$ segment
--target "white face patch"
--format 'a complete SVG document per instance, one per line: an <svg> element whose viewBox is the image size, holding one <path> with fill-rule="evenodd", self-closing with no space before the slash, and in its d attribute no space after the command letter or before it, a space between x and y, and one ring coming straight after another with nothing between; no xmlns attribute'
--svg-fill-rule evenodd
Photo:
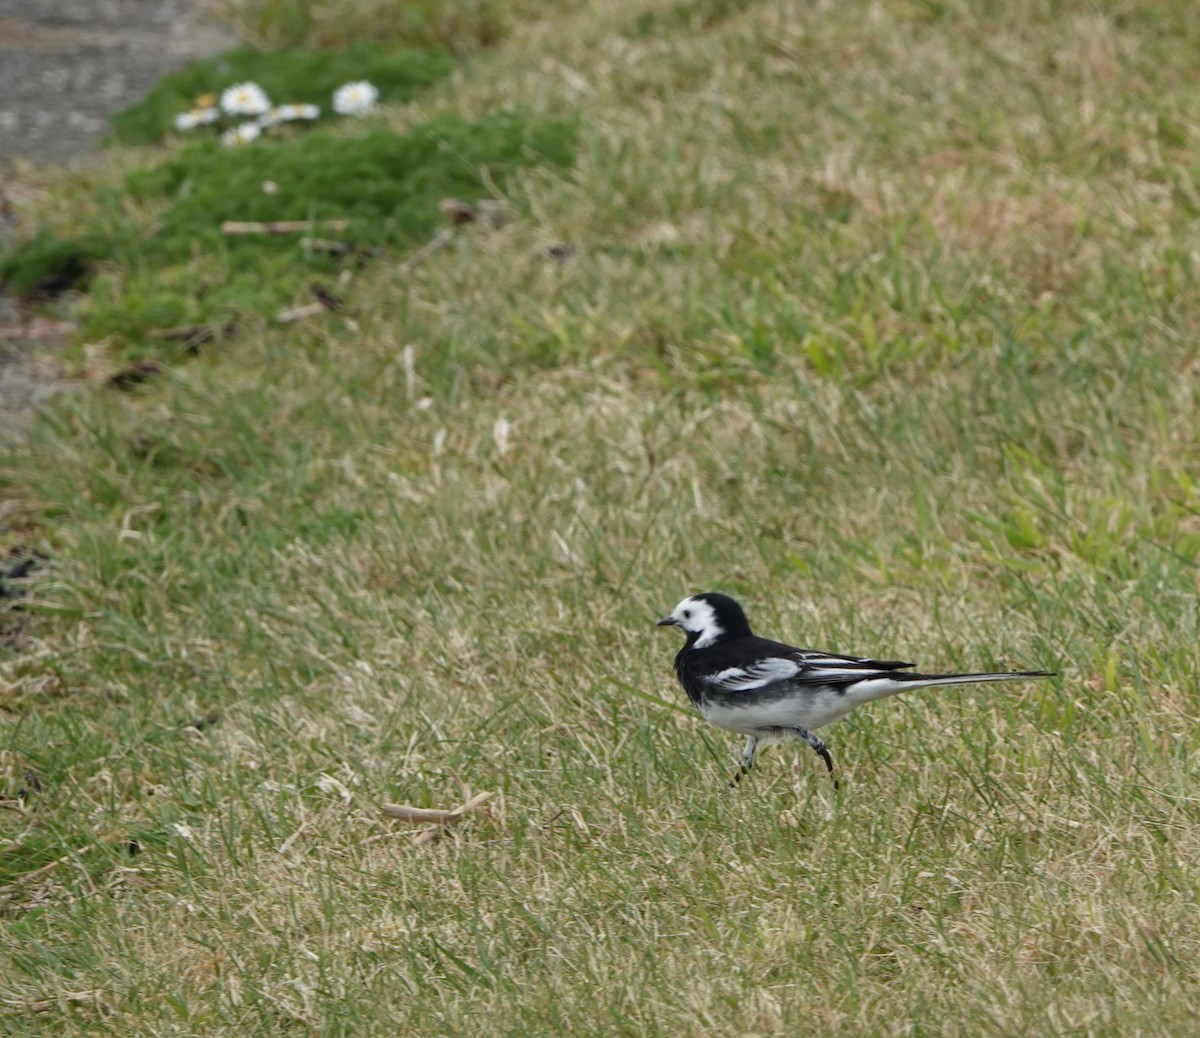
<svg viewBox="0 0 1200 1038"><path fill-rule="evenodd" d="M699 635L692 648L704 648L711 644L724 633L724 629L716 622L715 611L709 603L697 598L687 598L680 602L671 615L676 624L689 633L695 633Z"/></svg>

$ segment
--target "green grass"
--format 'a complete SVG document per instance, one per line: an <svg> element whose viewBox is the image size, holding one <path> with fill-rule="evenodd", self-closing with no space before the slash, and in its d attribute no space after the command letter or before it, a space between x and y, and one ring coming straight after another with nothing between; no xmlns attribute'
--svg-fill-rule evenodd
<svg viewBox="0 0 1200 1038"><path fill-rule="evenodd" d="M334 129L318 129L229 150L208 139L188 146L172 157L127 175L121 190L105 190L84 226L61 238L44 226L31 241L0 258L0 273L16 291L28 291L67 262L86 266L87 294L77 307L81 335L90 340L102 338L142 352L166 330L269 316L306 291L313 278L361 267L372 256L418 246L446 222L438 206L447 197L478 200L503 188L517 170L535 164L568 165L572 159L578 120L509 112L468 120L452 115L434 118L399 133L379 128L346 135ZM220 230L225 221L311 221L316 237L327 220L351 220L350 228L333 232L346 251L340 258L301 247L298 235L229 237Z"/></svg>
<svg viewBox="0 0 1200 1038"><path fill-rule="evenodd" d="M396 4L390 0L366 0L350 3L314 4L307 0L213 0L212 9L229 22L239 35L256 45L273 48L298 46L322 48L339 47L348 41L377 40L421 46L435 45L457 53L469 53L494 44L507 35L515 23L529 17L551 18L558 9L541 7L536 0L411 0Z"/></svg>
<svg viewBox="0 0 1200 1038"><path fill-rule="evenodd" d="M0 816L0 1011L11 1034L638 1034L1191 1035L1200 1002L1197 588L1198 579L1194 144L1200 134L1190 7L1019 3L988 13L960 4L670 5L613 0L552 22L514 25L511 40L465 63L446 95L412 101L395 128L506 111L579 116L574 163L519 168L498 189L514 218L469 224L419 264L371 263L343 279L354 318L252 328L131 394L83 389L63 395L0 454L0 546L20 539L48 551L21 612L0 613L0 792L13 797L35 770L43 792ZM1048 684L929 692L870 706L824 731L844 783L839 794L807 746L773 747L735 794L723 787L741 744L691 715L669 669L677 640L651 624L688 591L735 593L762 633L816 647L915 659L928 668L1045 667L1061 675ZM379 811L388 800L447 808L490 790L488 807L424 847ZM113 152L79 174L95 189L121 190L161 153ZM64 235L108 204L66 177L47 204L79 200ZM96 341L79 372L99 382L121 347ZM198 733L183 727L215 708L221 720ZM171 205L126 197L163 219Z"/></svg>

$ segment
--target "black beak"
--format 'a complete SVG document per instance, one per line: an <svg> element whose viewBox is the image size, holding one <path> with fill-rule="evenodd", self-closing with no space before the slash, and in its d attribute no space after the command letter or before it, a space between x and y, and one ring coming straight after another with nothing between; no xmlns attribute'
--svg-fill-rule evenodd
<svg viewBox="0 0 1200 1038"><path fill-rule="evenodd" d="M672 617L668 616L660 620L656 624L656 626L673 626L677 625L677 621Z"/></svg>

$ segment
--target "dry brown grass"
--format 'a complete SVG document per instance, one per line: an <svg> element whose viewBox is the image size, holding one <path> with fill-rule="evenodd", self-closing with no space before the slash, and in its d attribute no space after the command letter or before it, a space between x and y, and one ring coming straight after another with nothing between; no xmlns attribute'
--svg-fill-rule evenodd
<svg viewBox="0 0 1200 1038"><path fill-rule="evenodd" d="M467 63L447 91L388 115L399 128L449 110L471 116L509 105L584 115L579 158L569 175L532 171L515 183L507 225L472 224L416 266L370 266L343 285L357 321L264 328L132 395L78 394L47 413L3 463L3 490L39 521L53 560L35 584L30 620L0 660L0 792L38 772L44 792L0 817L4 843L0 998L11 1033L382 1034L946 1034L1184 1035L1194 1031L1200 956L1197 890L1196 437L1191 176L1197 102L1187 6L1008 5L999 11L920 3L670 5L620 1L512 28L507 42ZM894 653L933 666L1042 665L1062 672L1055 684L1012 692L932 693L875 708L826 733L848 781L836 795L807 753L775 750L736 797L721 786L736 749L685 711L651 621L685 592L718 587L740 596L765 633L829 649ZM410 826L380 819L383 802L452 808L465 787L495 796L436 840L414 848ZM216 707L216 725L186 728Z"/></svg>

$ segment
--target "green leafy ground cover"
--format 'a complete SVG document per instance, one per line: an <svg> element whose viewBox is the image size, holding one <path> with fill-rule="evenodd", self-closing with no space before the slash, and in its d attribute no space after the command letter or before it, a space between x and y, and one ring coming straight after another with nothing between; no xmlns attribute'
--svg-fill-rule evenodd
<svg viewBox="0 0 1200 1038"><path fill-rule="evenodd" d="M165 79L149 96L114 119L116 140L144 144L169 135L174 115L191 107L202 93L217 97L223 88L245 80L259 83L274 102L324 104L322 121L270 129L269 136L237 148L220 147L214 132L201 128L189 132L189 142L169 155L137 165L117 183L97 187L82 211L48 211L36 234L0 255L0 276L14 293L37 296L46 280L68 274L85 295L74 308L82 341L104 339L134 355L178 353L170 334L177 329L266 318L299 298L307 302L313 277L332 276L381 254L396 258L427 240L446 221L438 206L449 197L477 202L503 190L515 170L541 163L563 166L572 161L578 119L570 115L540 117L518 111L486 113L473 120L449 113L399 131L330 115L328 97L339 84L363 77L379 89L383 103L407 101L450 71L451 61L443 52L394 51L374 43L331 51L260 53L245 49L193 65ZM221 232L224 221L298 221L310 221L312 237L334 237L344 251L333 254L301 246L300 235L231 237ZM325 220L351 220L350 228L325 233Z"/></svg>
<svg viewBox="0 0 1200 1038"><path fill-rule="evenodd" d="M260 51L245 46L211 59L196 62L162 79L144 99L115 116L112 121L112 141L130 145L153 144L172 134L175 115L190 109L200 95L219 95L221 90L238 83L255 82L277 103L318 104L328 118L330 99L336 87L348 82L366 80L378 89L383 103L401 104L450 74L454 61L442 50L402 48L360 40L332 50L282 50Z"/></svg>

